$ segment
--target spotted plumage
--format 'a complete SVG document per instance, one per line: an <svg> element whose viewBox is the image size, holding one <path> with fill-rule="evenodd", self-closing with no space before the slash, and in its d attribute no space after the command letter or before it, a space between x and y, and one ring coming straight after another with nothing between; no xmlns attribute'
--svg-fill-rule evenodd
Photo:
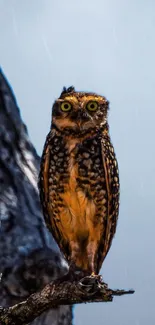
<svg viewBox="0 0 155 325"><path fill-rule="evenodd" d="M108 123L107 118L109 104L106 98L93 93L76 92L74 88L71 87L67 89L65 87L59 98L55 101L52 111L52 119L51 128L46 140L42 156L39 182L41 202L46 223L49 228L66 259L72 268L83 271L87 274L98 273L111 245L112 240L116 230L119 207L119 181L118 166L113 147L110 140Z"/></svg>

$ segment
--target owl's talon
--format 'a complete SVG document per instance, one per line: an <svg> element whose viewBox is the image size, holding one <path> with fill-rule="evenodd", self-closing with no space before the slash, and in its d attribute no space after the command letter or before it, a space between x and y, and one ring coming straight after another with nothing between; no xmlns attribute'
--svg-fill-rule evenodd
<svg viewBox="0 0 155 325"><path fill-rule="evenodd" d="M87 276L83 278L79 281L79 284L82 290L87 292L88 293L94 294L95 293L101 288L101 281L102 277L98 275L90 275L92 276Z"/></svg>
<svg viewBox="0 0 155 325"><path fill-rule="evenodd" d="M97 275L93 272L91 275L92 280L94 277L97 281L98 279L99 284L100 283L104 282L102 280L102 276L101 275Z"/></svg>
<svg viewBox="0 0 155 325"><path fill-rule="evenodd" d="M91 277L95 277L98 281L101 289L103 286L104 289L108 289L108 284L104 282L102 276L100 275L95 275L94 271L91 275Z"/></svg>

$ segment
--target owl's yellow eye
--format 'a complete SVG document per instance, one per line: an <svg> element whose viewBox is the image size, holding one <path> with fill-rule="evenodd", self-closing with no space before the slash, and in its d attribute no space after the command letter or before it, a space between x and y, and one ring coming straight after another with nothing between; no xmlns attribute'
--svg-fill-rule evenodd
<svg viewBox="0 0 155 325"><path fill-rule="evenodd" d="M88 101L86 108L88 109L86 110L92 111L92 112L97 110L98 106L98 103L95 101L90 101L89 103Z"/></svg>
<svg viewBox="0 0 155 325"><path fill-rule="evenodd" d="M61 102L61 110L65 112L66 112L70 111L72 107L71 103L67 102L63 102L62 104Z"/></svg>

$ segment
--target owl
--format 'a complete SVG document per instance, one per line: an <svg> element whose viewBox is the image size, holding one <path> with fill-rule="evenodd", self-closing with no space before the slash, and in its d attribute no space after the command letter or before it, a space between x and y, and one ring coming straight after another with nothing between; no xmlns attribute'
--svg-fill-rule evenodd
<svg viewBox="0 0 155 325"><path fill-rule="evenodd" d="M45 221L68 263L72 272L81 272L86 275L98 275L103 262L109 250L116 230L119 208L119 179L118 166L113 146L112 146L109 133L108 116L109 103L105 97L98 95L94 93L78 92L72 87L64 88L59 98L54 102L52 110L52 119L50 132L47 136L42 155L39 181L40 195Z"/></svg>

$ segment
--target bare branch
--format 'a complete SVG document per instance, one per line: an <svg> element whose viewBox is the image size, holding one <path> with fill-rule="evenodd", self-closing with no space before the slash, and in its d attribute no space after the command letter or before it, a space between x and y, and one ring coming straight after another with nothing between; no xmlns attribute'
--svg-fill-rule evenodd
<svg viewBox="0 0 155 325"><path fill-rule="evenodd" d="M135 290L112 290L107 287L107 285L98 281L89 284L87 277L77 281L71 282L67 281L61 282L56 280L45 286L45 288L40 292L31 295L27 300L8 308L0 308L0 319L1 325L22 325L27 324L33 320L38 316L44 311L57 306L62 305L70 305L82 303L95 302L109 302L113 300L113 296L118 296L126 294L133 294Z"/></svg>

